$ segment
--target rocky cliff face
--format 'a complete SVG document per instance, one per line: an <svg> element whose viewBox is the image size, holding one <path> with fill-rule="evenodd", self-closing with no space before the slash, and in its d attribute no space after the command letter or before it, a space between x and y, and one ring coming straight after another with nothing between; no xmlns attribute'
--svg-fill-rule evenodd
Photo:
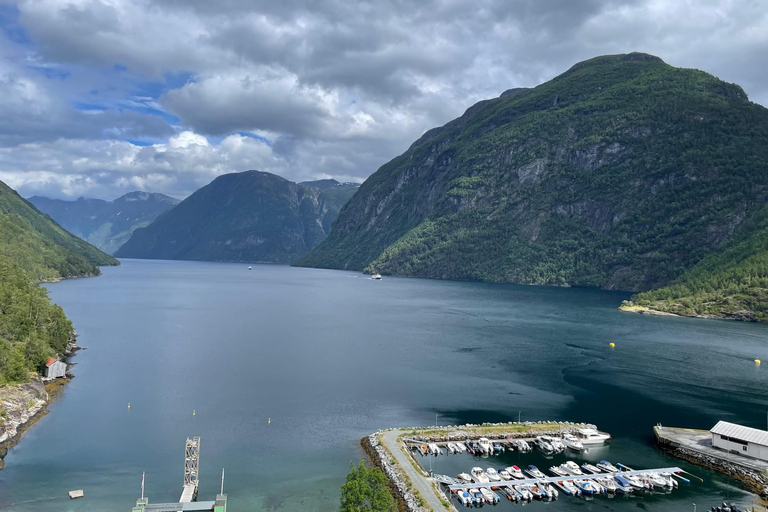
<svg viewBox="0 0 768 512"><path fill-rule="evenodd" d="M6 446L15 439L22 427L43 410L48 400L48 395L43 384L38 377L30 382L16 385L0 387L0 470L5 466L3 460Z"/></svg>
<svg viewBox="0 0 768 512"><path fill-rule="evenodd" d="M120 257L160 259L177 259L244 262L290 263L318 244L327 234L347 196L341 199L321 188L300 185L266 172L248 171L220 176L210 184L202 188L171 210L160 216L148 227L136 230L130 240L115 253Z"/></svg>
<svg viewBox="0 0 768 512"><path fill-rule="evenodd" d="M578 64L564 74L536 88L506 91L500 98L480 102L455 121L427 132L404 153L380 168L363 185L341 213L332 234L298 264L436 278L485 280L541 284L598 286L609 289L648 290L669 282L725 241L765 202L768 191L768 110L749 101L741 89L702 72L671 67L658 58L643 53L601 57Z"/></svg>

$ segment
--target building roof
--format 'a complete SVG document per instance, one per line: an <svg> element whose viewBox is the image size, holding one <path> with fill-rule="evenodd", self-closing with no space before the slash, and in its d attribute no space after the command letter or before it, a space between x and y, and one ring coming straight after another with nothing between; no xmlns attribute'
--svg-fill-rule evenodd
<svg viewBox="0 0 768 512"><path fill-rule="evenodd" d="M710 431L712 433L735 438L740 440L765 446L768 446L768 431L757 429L723 421L719 421Z"/></svg>
<svg viewBox="0 0 768 512"><path fill-rule="evenodd" d="M54 363L58 361L59 360L53 357L49 357L48 361L47 361L45 366L48 367L49 367Z"/></svg>

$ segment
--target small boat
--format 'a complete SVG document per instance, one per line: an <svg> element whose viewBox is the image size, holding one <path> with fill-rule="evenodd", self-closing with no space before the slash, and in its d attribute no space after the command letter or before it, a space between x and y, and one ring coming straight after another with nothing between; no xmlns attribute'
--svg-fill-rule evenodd
<svg viewBox="0 0 768 512"><path fill-rule="evenodd" d="M552 484L546 481L540 481L536 483L542 491L546 492L549 499L557 499L559 495L558 491L554 487Z"/></svg>
<svg viewBox="0 0 768 512"><path fill-rule="evenodd" d="M453 443L448 443L446 446L448 452L452 454L455 453L455 449Z"/></svg>
<svg viewBox="0 0 768 512"><path fill-rule="evenodd" d="M529 465L525 471L525 472L533 478L546 478L546 474L545 476L535 465Z"/></svg>
<svg viewBox="0 0 768 512"><path fill-rule="evenodd" d="M610 477L604 477L596 479L599 484L604 488L606 492L611 494L616 493L617 487L616 483L614 479Z"/></svg>
<svg viewBox="0 0 768 512"><path fill-rule="evenodd" d="M472 482L472 478L469 474L465 473L460 473L457 477L459 480L464 482L468 483Z"/></svg>
<svg viewBox="0 0 768 512"><path fill-rule="evenodd" d="M480 487L480 491L482 494L485 501L491 504L498 503L500 501L498 496L489 489L485 487Z"/></svg>
<svg viewBox="0 0 768 512"><path fill-rule="evenodd" d="M501 481L501 478L497 471L493 468L487 468L486 472L485 472L491 482L497 482Z"/></svg>
<svg viewBox="0 0 768 512"><path fill-rule="evenodd" d="M381 280L382 278L382 276L378 273L374 273L371 277L371 279L376 280Z"/></svg>
<svg viewBox="0 0 768 512"><path fill-rule="evenodd" d="M248 268L249 271L253 269L252 268L250 265Z"/></svg>
<svg viewBox="0 0 768 512"><path fill-rule="evenodd" d="M565 433L562 437L562 441L566 448L576 451L580 452L585 450L584 445L574 435L569 433Z"/></svg>
<svg viewBox="0 0 768 512"><path fill-rule="evenodd" d="M580 442L585 446L594 445L601 445L610 440L611 436L609 434L590 428L578 429L575 435Z"/></svg>
<svg viewBox="0 0 768 512"><path fill-rule="evenodd" d="M660 476L668 481L669 486L672 488L678 488L679 482L673 477L672 473L667 472L663 472L658 474L660 475Z"/></svg>
<svg viewBox="0 0 768 512"><path fill-rule="evenodd" d="M428 447L429 449L429 453L434 455L437 456L441 453L441 451L437 444L433 443L429 443Z"/></svg>
<svg viewBox="0 0 768 512"><path fill-rule="evenodd" d="M472 497L470 493L466 490L461 491L457 492L457 497L462 504L462 505L467 506L471 506L472 502Z"/></svg>
<svg viewBox="0 0 768 512"><path fill-rule="evenodd" d="M547 442L552 447L553 453L560 453L566 449L565 445L560 438L544 435L540 436L540 438Z"/></svg>
<svg viewBox="0 0 768 512"><path fill-rule="evenodd" d="M596 474L597 474L601 473L601 470L597 467L591 464L587 463L586 463L581 466L581 469L587 473Z"/></svg>
<svg viewBox="0 0 768 512"><path fill-rule="evenodd" d="M466 451L466 447L460 443L454 443L454 446L457 451L457 453L463 453Z"/></svg>
<svg viewBox="0 0 768 512"><path fill-rule="evenodd" d="M581 491L572 481L568 480L557 481L562 487L566 493L570 495L577 496L581 495Z"/></svg>
<svg viewBox="0 0 768 512"><path fill-rule="evenodd" d="M73 490L68 492L68 495L70 499L74 499L83 498L84 496L84 492L81 488L81 490Z"/></svg>
<svg viewBox="0 0 768 512"><path fill-rule="evenodd" d="M427 445L422 444L419 448L422 454L423 455L427 455L428 452L429 454L429 450L427 446Z"/></svg>
<svg viewBox="0 0 768 512"><path fill-rule="evenodd" d="M583 473L579 467L574 461L568 461L561 465L564 470L575 476L583 475Z"/></svg>
<svg viewBox="0 0 768 512"><path fill-rule="evenodd" d="M546 454L551 454L555 452L554 448L549 441L548 441L542 436L536 437L535 443L538 449L539 449Z"/></svg>
<svg viewBox="0 0 768 512"><path fill-rule="evenodd" d="M523 484L526 489L527 489L534 499L542 499L544 495L543 494L540 489L536 486L531 484Z"/></svg>
<svg viewBox="0 0 768 512"><path fill-rule="evenodd" d="M618 473L619 469L607 460L601 460L600 462L595 465L603 471L613 473Z"/></svg>
<svg viewBox="0 0 768 512"><path fill-rule="evenodd" d="M490 481L487 475L483 472L482 468L478 467L474 467L471 471L471 476L474 482L479 483L489 483Z"/></svg>
<svg viewBox="0 0 768 512"><path fill-rule="evenodd" d="M574 483L584 495L594 495L599 493L597 486L592 482L588 480L575 480Z"/></svg>
<svg viewBox="0 0 768 512"><path fill-rule="evenodd" d="M657 473L646 473L645 476L650 483L654 488L664 489L673 487L669 484L668 484L667 480L663 478Z"/></svg>
<svg viewBox="0 0 768 512"><path fill-rule="evenodd" d="M477 506L482 506L485 500L482 493L481 493L479 489L473 489L470 491L473 498L473 503Z"/></svg>
<svg viewBox="0 0 768 512"><path fill-rule="evenodd" d="M500 470L498 473L501 478L506 481L512 480L513 477L512 477L506 469L502 469L504 470Z"/></svg>
<svg viewBox="0 0 768 512"><path fill-rule="evenodd" d="M480 447L481 451L486 454L490 454L493 452L493 448L491 443L487 438L481 437L478 441L478 443L477 443Z"/></svg>
<svg viewBox="0 0 768 512"><path fill-rule="evenodd" d="M505 468L512 478L519 479L525 479L525 476L519 467L515 465Z"/></svg>
<svg viewBox="0 0 768 512"><path fill-rule="evenodd" d="M623 477L629 484L633 489L638 490L642 490L646 489L646 486L641 479L633 475L627 475L620 473L618 475Z"/></svg>
<svg viewBox="0 0 768 512"><path fill-rule="evenodd" d="M524 498L522 494L513 486L509 484L506 488L506 489L509 495L512 496L513 501L519 502L518 501L524 500Z"/></svg>
<svg viewBox="0 0 768 512"><path fill-rule="evenodd" d="M523 500L530 501L533 499L533 493L529 490L528 485L522 484L514 486L514 488L521 496Z"/></svg>
<svg viewBox="0 0 768 512"><path fill-rule="evenodd" d="M560 476L562 477L569 476L569 473L564 470L559 466L553 466L549 468L549 471L555 476Z"/></svg>
<svg viewBox="0 0 768 512"><path fill-rule="evenodd" d="M494 454L500 454L504 452L505 451L503 446L502 445L499 441L493 441L492 446L493 444L493 450Z"/></svg>
<svg viewBox="0 0 768 512"><path fill-rule="evenodd" d="M631 485L627 479L623 476L619 474L614 474L613 476L616 483L616 487L617 491L623 494L627 494L632 493L633 489Z"/></svg>
<svg viewBox="0 0 768 512"><path fill-rule="evenodd" d="M513 439L508 441L511 443L509 444L522 453L531 451L531 447L525 440L519 439Z"/></svg>

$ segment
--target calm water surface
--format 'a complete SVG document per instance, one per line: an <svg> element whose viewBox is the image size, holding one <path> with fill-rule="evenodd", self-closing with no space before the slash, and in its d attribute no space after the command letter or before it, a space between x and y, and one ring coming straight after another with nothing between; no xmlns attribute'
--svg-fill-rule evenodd
<svg viewBox="0 0 768 512"><path fill-rule="evenodd" d="M0 472L0 511L129 511L140 492L141 471L145 471L150 502L178 501L183 475L183 446L186 436L202 436L200 499L210 499L218 490L221 468L226 467L230 511L332 511L338 507L338 490L351 462L362 458L358 439L379 428L434 424L436 413L440 424L516 420L520 410L524 420L553 419L593 422L616 437L610 447L589 455L640 467L680 464L654 449L651 430L654 423L705 428L724 418L764 429L767 406L768 369L754 366L754 358L768 359L767 326L622 314L614 309L625 294L598 291L387 278L376 282L354 273L257 265L249 272L245 265L126 260L121 268L105 268L101 278L72 280L48 286L51 294L74 322L85 350L76 355L75 379L43 418L6 457L7 468ZM723 477L685 465L707 481L669 495L635 499L562 499L553 504L533 503L532 508L686 511L695 500L701 510L727 497L748 505L752 498ZM476 465L470 458L444 457L434 460L436 470L454 473ZM486 466L549 462L511 455ZM85 489L84 500L68 501L66 490Z"/></svg>

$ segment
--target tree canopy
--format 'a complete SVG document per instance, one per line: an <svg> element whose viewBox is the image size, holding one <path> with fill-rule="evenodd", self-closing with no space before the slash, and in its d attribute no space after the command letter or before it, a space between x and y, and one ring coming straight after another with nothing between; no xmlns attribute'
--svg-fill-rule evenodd
<svg viewBox="0 0 768 512"><path fill-rule="evenodd" d="M341 501L340 512L396 512L396 504L390 492L387 476L377 467L367 467L361 460L357 467L350 461L350 471L341 489Z"/></svg>

